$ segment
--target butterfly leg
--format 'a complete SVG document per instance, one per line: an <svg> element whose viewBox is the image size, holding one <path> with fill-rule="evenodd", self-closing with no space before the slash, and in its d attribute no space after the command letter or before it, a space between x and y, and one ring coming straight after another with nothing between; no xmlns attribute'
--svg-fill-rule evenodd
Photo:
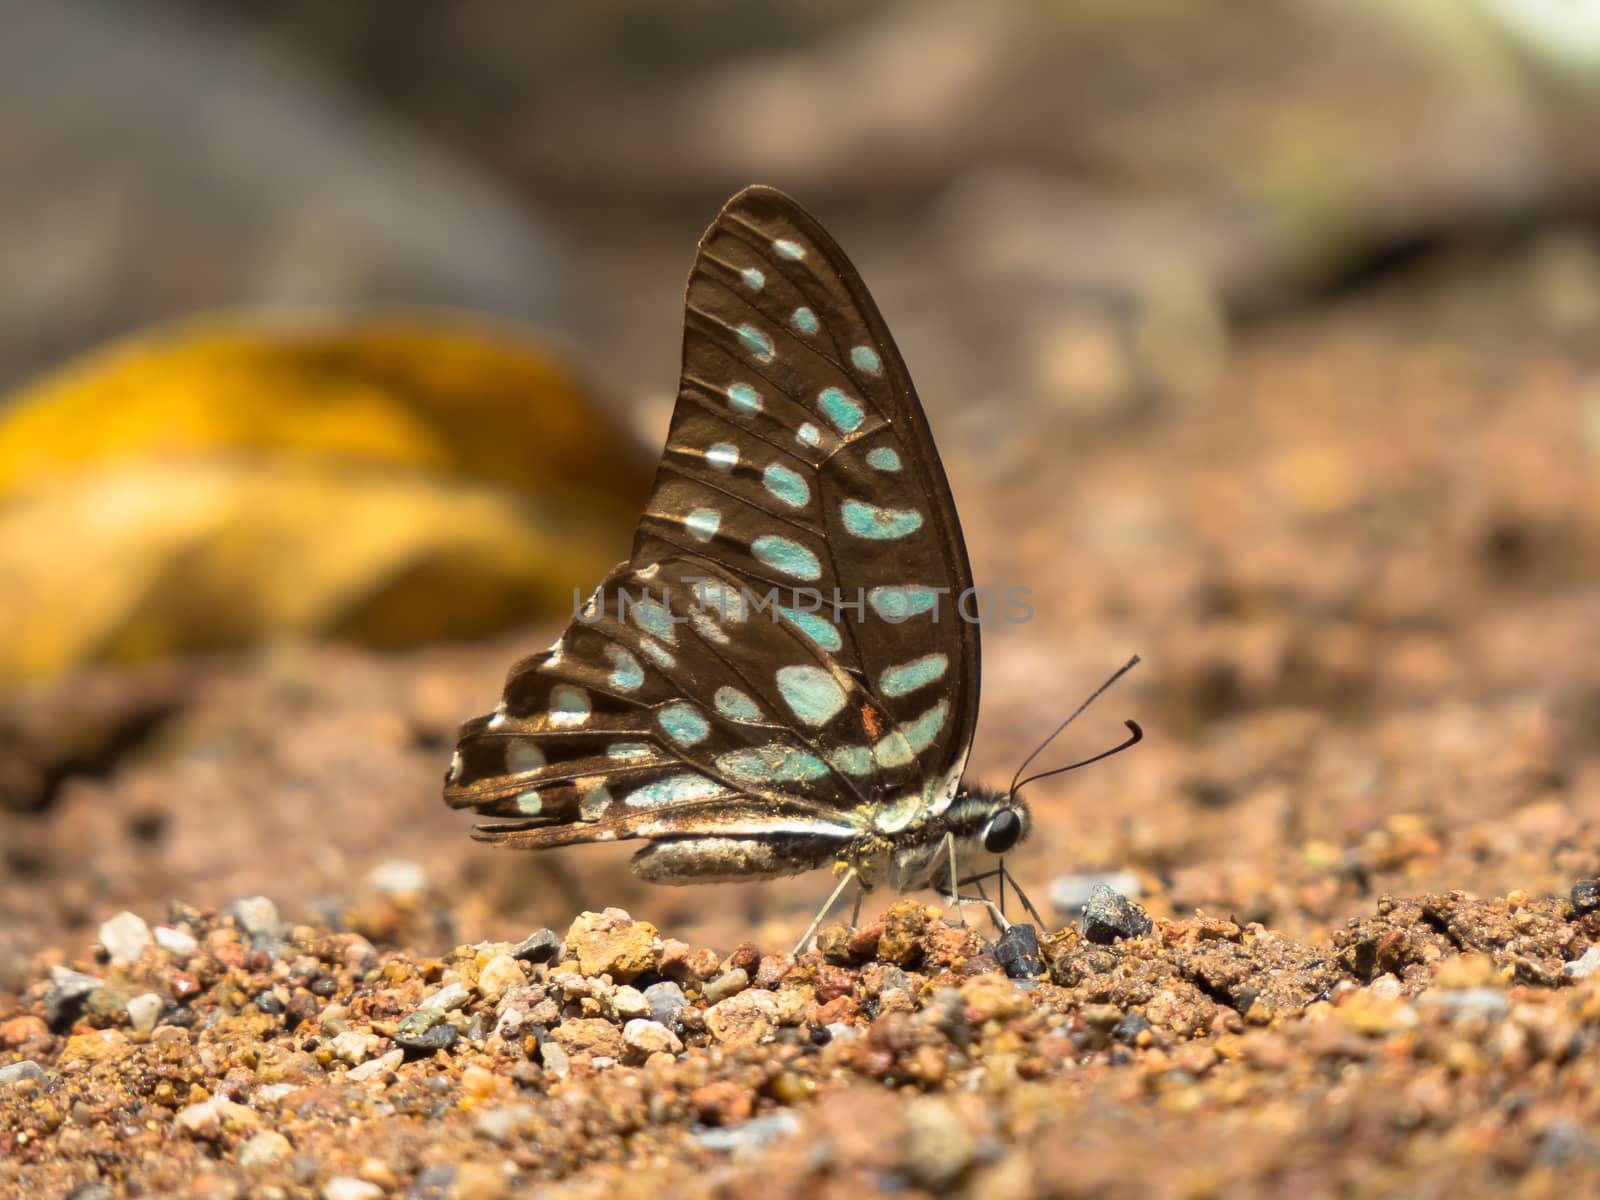
<svg viewBox="0 0 1600 1200"><path fill-rule="evenodd" d="M852 866L842 875L839 882L813 920L793 951L793 954L797 959L809 943L829 911L831 910L847 886L857 878L857 871Z"/></svg>
<svg viewBox="0 0 1600 1200"><path fill-rule="evenodd" d="M1038 911L1013 876L1005 870L1002 862L1000 869L1000 876L1002 881L1009 879L1012 887L1027 912L1035 923L1037 929L1042 932L1047 928Z"/></svg>

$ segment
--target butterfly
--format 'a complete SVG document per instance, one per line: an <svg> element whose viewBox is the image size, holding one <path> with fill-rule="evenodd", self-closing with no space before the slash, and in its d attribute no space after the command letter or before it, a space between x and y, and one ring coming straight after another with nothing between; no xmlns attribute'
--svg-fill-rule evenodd
<svg viewBox="0 0 1600 1200"><path fill-rule="evenodd" d="M646 842L630 861L636 875L661 885L745 881L833 868L840 879L797 952L846 888L938 886L957 901L961 870L992 863L1027 837L1032 819L1016 779L1005 793L963 782L979 707L980 629L962 600L974 591L971 568L948 481L907 369L860 275L823 227L783 192L755 185L731 198L702 238L687 286L681 381L663 456L628 560L616 567L552 646L512 667L498 709L463 725L443 789L446 802L494 818L474 831L479 840L532 849L632 839Z"/></svg>

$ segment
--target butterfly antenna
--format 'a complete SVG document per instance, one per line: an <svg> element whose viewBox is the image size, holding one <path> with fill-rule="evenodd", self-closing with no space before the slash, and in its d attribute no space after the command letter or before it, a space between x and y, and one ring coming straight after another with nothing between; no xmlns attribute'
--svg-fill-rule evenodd
<svg viewBox="0 0 1600 1200"><path fill-rule="evenodd" d="M1141 661L1136 653L1086 698L1035 750L1026 757L1015 773L1008 791L1008 795L1015 796L1021 787L1035 781L1082 767L1119 753L1138 743L1143 737L1142 729L1132 719L1125 722L1132 735L1116 747L1079 762L1022 779L1028 767L1065 729L1103 693Z"/></svg>

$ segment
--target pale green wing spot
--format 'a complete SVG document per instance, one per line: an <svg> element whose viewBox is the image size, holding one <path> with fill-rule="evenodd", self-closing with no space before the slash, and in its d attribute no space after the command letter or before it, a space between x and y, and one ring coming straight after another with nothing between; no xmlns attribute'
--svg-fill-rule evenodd
<svg viewBox="0 0 1600 1200"><path fill-rule="evenodd" d="M907 536L923 526L923 517L919 511L884 508L854 499L843 501L841 512L843 523L847 531L856 536L874 540L892 540Z"/></svg>
<svg viewBox="0 0 1600 1200"><path fill-rule="evenodd" d="M828 670L809 665L782 667L776 674L779 690L785 702L797 718L807 724L820 727L832 719L846 705L846 693Z"/></svg>
<svg viewBox="0 0 1600 1200"><path fill-rule="evenodd" d="M904 663L888 667L880 674L880 687L887 697L901 697L935 682L944 676L948 668L948 657L942 653L933 653Z"/></svg>
<svg viewBox="0 0 1600 1200"><path fill-rule="evenodd" d="M815 554L794 540L776 535L765 535L752 542L752 551L757 560L791 577L806 580L813 580L821 577L821 565Z"/></svg>

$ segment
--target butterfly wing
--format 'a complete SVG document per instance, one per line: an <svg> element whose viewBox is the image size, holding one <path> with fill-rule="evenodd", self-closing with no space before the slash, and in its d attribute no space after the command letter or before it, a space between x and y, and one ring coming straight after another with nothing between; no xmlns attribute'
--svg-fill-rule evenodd
<svg viewBox="0 0 1600 1200"><path fill-rule="evenodd" d="M530 847L623 837L810 832L823 856L874 822L882 830L948 805L964 768L976 719L979 670L978 627L958 617L956 601L971 585L970 567L946 477L904 364L863 282L830 236L794 202L775 190L756 186L730 200L702 240L688 284L682 379L666 447L630 561L620 566L553 648L514 667L500 712L464 726L445 799L509 821L479 828L481 835Z"/></svg>

